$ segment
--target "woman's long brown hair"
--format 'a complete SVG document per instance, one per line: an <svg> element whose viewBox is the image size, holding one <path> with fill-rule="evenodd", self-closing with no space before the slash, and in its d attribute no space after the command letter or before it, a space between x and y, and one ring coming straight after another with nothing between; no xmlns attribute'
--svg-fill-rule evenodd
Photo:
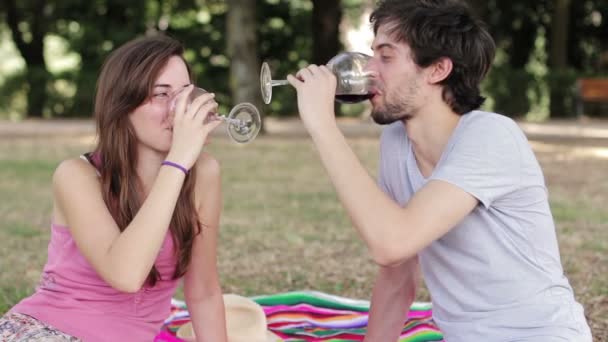
<svg viewBox="0 0 608 342"><path fill-rule="evenodd" d="M94 154L98 161L97 166L100 172L103 198L118 226L122 232L133 219L143 203L141 182L136 172L137 166L137 139L128 115L149 99L155 82L171 56L183 57L184 47L172 38L162 35L136 39L127 43L112 52L103 65L97 84L94 112L97 127L98 141ZM201 233L201 225L194 202L194 190L197 170L193 168L186 177L171 220L170 228L177 255L177 262L173 278L178 278L185 274L191 259L193 242L196 235ZM153 266L147 280L148 285L154 286L160 278L160 272ZM191 82L192 78L191 69L188 67Z"/></svg>

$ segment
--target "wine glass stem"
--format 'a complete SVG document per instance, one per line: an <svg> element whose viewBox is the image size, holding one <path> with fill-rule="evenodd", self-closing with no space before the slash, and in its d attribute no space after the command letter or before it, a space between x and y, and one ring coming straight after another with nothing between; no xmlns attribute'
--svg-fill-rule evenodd
<svg viewBox="0 0 608 342"><path fill-rule="evenodd" d="M218 114L217 117L225 122L238 126L243 125L242 120L231 118L228 117L220 114Z"/></svg>
<svg viewBox="0 0 608 342"><path fill-rule="evenodd" d="M271 83L272 86L280 86L287 85L290 83L286 80L272 80Z"/></svg>

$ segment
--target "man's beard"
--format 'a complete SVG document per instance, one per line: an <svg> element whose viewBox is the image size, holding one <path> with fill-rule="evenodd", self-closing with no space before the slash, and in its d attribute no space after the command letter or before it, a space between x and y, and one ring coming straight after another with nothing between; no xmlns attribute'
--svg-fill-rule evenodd
<svg viewBox="0 0 608 342"><path fill-rule="evenodd" d="M407 104L400 103L398 104L392 104L386 103L382 109L373 109L371 115L374 122L380 125L385 125L393 123L393 122L405 120L406 121L412 118Z"/></svg>
<svg viewBox="0 0 608 342"><path fill-rule="evenodd" d="M406 90L400 90L391 93L386 92L384 96L384 104L383 108L372 108L372 118L377 124L384 125L390 124L397 121L406 121L411 119L415 111L415 107L413 104L415 100L415 96L419 91L419 87L417 81L415 80L410 84L408 85ZM397 94L405 94L407 95L395 96L390 96ZM392 99L396 99L396 101L391 101Z"/></svg>

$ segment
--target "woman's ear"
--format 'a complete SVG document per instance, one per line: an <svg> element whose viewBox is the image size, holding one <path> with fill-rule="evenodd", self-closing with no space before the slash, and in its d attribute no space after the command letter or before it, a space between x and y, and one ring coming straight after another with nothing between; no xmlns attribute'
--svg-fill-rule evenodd
<svg viewBox="0 0 608 342"><path fill-rule="evenodd" d="M452 60L447 57L440 57L436 62L429 66L430 72L428 75L428 80L430 84L436 84L441 82L447 78L450 74L452 70L453 66Z"/></svg>

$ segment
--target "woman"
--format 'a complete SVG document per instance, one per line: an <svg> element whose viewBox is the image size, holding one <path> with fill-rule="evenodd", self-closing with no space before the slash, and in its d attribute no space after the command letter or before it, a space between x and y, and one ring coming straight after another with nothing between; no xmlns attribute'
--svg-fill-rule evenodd
<svg viewBox="0 0 608 342"><path fill-rule="evenodd" d="M84 157L62 161L53 175L54 204L48 256L39 287L33 295L21 301L0 320L0 341L152 341L170 311L170 303L179 279L183 277L185 297L193 320L196 335L203 341L227 341L223 300L216 267L216 247L221 206L220 172L218 162L207 154L201 152L208 135L221 121L204 119L218 108L212 94L205 94L187 105L186 98L193 88L191 71L183 57L183 47L176 40L160 35L130 41L113 52L105 62L98 81L95 105L98 139L95 150Z"/></svg>

